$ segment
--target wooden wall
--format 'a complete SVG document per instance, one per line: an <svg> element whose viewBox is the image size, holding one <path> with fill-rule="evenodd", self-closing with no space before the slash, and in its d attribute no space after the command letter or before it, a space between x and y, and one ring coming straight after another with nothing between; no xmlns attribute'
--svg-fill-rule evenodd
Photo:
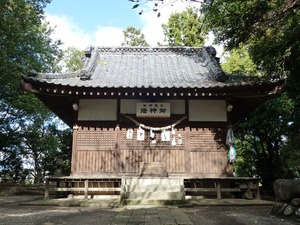
<svg viewBox="0 0 300 225"><path fill-rule="evenodd" d="M182 137L182 145L171 146L171 142L164 142L160 140L160 135L159 131L156 138L157 142L152 145L149 135L149 130L145 130L145 141L137 141L136 136L137 128L134 128L134 136L131 140L126 138L127 128L104 128L83 126L79 126L78 129L74 130L72 168L72 175L87 175L91 176L106 175L118 176L125 175L139 176L141 170L140 165L141 162L162 162L166 165L168 174L170 176L211 177L230 176L232 172L227 162L227 150L225 144L226 132L225 128L191 128L187 127L175 129L177 138L179 133Z"/></svg>

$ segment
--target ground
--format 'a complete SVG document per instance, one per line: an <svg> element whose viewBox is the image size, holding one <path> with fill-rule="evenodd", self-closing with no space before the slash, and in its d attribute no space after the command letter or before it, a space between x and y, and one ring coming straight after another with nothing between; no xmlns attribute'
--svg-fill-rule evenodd
<svg viewBox="0 0 300 225"><path fill-rule="evenodd" d="M160 206L131 206L114 208L84 207L67 207L27 204L25 203L41 197L39 196L0 196L0 225L45 225L68 224L77 225L90 224L95 225L124 224L178 224L201 225L254 225L287 225L300 224L296 222L282 218L278 218L270 214L272 205L248 206L202 206L184 207L170 206L166 207ZM171 214L177 219L171 223L167 222Z"/></svg>

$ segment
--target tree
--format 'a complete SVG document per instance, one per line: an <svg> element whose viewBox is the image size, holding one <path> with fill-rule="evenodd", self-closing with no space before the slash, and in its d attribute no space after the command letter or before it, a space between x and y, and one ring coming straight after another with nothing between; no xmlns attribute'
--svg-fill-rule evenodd
<svg viewBox="0 0 300 225"><path fill-rule="evenodd" d="M254 75L259 75L261 74L254 63L250 57L246 47L241 47L233 49L227 53L223 54L224 58L224 62L221 65L223 71L230 74L247 75L253 76Z"/></svg>
<svg viewBox="0 0 300 225"><path fill-rule="evenodd" d="M16 88L16 84L19 87L20 74L25 73L30 70L49 71L54 70L57 57L59 56L60 51L58 48L59 42L53 42L50 36L52 31L44 21L43 14L43 9L49 0L28 1L24 0L4 0L0 6L0 55L2 56L0 60L0 80L2 87L11 89ZM12 88L11 85L15 85Z"/></svg>
<svg viewBox="0 0 300 225"><path fill-rule="evenodd" d="M199 0L184 0L186 1L172 0L167 1L163 0L129 0L129 1L134 3L132 9L136 9L140 7L141 5L145 5L146 3L150 3L150 1L153 5L152 10L155 12L157 12L157 16L160 17L161 13L160 14L160 9L167 5L171 5L172 6L174 5L178 2L185 3L185 4L190 5L190 3L200 3L203 1ZM142 15L144 12L142 8L139 12L139 15ZM149 11L148 8L147 11Z"/></svg>
<svg viewBox="0 0 300 225"><path fill-rule="evenodd" d="M8 175L17 179L22 175L24 160L30 156L24 149L25 143L35 146L41 145L39 155L43 155L48 157L48 150L53 149L59 151L62 147L58 144L60 136L55 135L51 136L50 127L54 124L52 120L53 116L47 108L32 94L25 93L20 89L21 75L33 70L44 72L54 72L58 69L56 65L61 56L61 51L59 48L60 42L51 40L50 35L53 31L44 20L44 8L51 0L37 0L33 1L23 0L2 0L0 7L0 85L1 83L0 93L0 172L7 171ZM34 125L38 126L39 123L44 130L33 129ZM40 134L45 134L44 139L34 138L34 134L38 138ZM43 117L43 123L39 120ZM29 132L24 133L25 130ZM40 132L33 132L38 130Z"/></svg>
<svg viewBox="0 0 300 225"><path fill-rule="evenodd" d="M82 51L74 47L68 47L63 53L63 57L62 62L64 67L66 68L67 72L73 72L79 70L83 67L83 63L82 60L84 56L84 51Z"/></svg>
<svg viewBox="0 0 300 225"><path fill-rule="evenodd" d="M242 44L249 46L249 52L255 63L262 69L272 75L283 76L290 74L291 70L299 67L299 44L300 40L297 38L300 33L299 19L300 0L277 0L273 1L261 0L253 0L237 1L231 0L227 1L217 0L209 0L203 2L203 12L206 18L206 22L209 27L214 33L216 38L216 42L221 43L228 49L238 48Z"/></svg>
<svg viewBox="0 0 300 225"><path fill-rule="evenodd" d="M149 45L146 41L144 35L141 31L140 29L137 29L131 26L130 26L125 30L123 31L124 35L124 40L121 45L124 46L149 46Z"/></svg>
<svg viewBox="0 0 300 225"><path fill-rule="evenodd" d="M248 46L250 56L259 69L265 74L277 78L287 78L280 96L263 106L264 110L259 110L253 115L253 119L248 118L241 124L244 128L239 130L241 142L245 141L250 133L253 145L260 146L267 146L270 151L266 151L266 156L271 157L266 167L271 170L265 172L273 179L281 177L286 177L290 173L274 173L273 168L285 170L285 164L294 165L299 165L288 169L296 176L300 173L299 163L300 141L300 81L299 77L300 63L300 20L300 0L276 0L272 1L262 0L248 0L240 1L230 0L226 1L218 0L208 0L203 2L203 6L202 11L205 16L207 25L214 33L217 43L222 43L228 51L243 45ZM258 131L264 130L267 126L267 132L251 132L245 127L255 129ZM281 162L279 165L272 157L278 155ZM255 159L262 165L265 161L261 157ZM263 173L263 168L257 165L256 169ZM287 154L287 149L294 150L289 152L292 155ZM284 136L284 141L277 141ZM276 131L277 135L271 134ZM290 105L294 107L284 107ZM282 121L279 125L277 121Z"/></svg>
<svg viewBox="0 0 300 225"><path fill-rule="evenodd" d="M39 108L45 107L32 95L24 95L23 91L20 88L21 75L26 73L31 70L43 71L47 72L51 71L55 71L56 65L62 52L58 49L60 42L58 41L54 43L50 37L52 30L44 20L43 9L50 0L39 0L35 1L17 0L3 0L0 6L0 53L1 57L0 62L0 81L1 85L0 94L0 100L5 102L12 107L24 110L32 112ZM40 105L40 107L36 107L35 103ZM34 101L34 104L27 104Z"/></svg>
<svg viewBox="0 0 300 225"><path fill-rule="evenodd" d="M260 176L263 180L263 189L268 193L272 193L272 184L274 180L281 177L292 178L299 172L299 164L291 163L292 160L286 147L286 137L288 137L288 130L286 125L291 121L293 114L294 103L285 93L278 98L274 98L261 107L257 111L253 116L248 118L245 122L236 125L235 132L237 139L238 152L239 156L235 166L235 172L240 176Z"/></svg>
<svg viewBox="0 0 300 225"><path fill-rule="evenodd" d="M169 18L168 23L162 25L166 40L170 46L189 46L196 47L203 46L206 36L206 29L203 23L203 18L198 10L194 8L189 7L184 11L180 13L172 13Z"/></svg>
<svg viewBox="0 0 300 225"><path fill-rule="evenodd" d="M42 114L39 114L27 119L25 129L22 130L22 141L21 150L23 157L27 159L29 164L31 164L33 171L34 183L42 182L43 177L51 175L55 173L57 169L62 169L61 166L64 165L64 172L68 173L69 169L65 166L70 164L69 163L71 159L71 140L70 135L71 133L70 129L58 129L58 124L53 121L49 121L54 118L44 118ZM68 136L70 139L66 139Z"/></svg>

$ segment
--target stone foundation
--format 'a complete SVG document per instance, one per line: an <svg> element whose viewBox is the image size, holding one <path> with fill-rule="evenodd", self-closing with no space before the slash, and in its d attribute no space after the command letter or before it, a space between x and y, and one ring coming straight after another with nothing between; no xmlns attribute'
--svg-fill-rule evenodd
<svg viewBox="0 0 300 225"><path fill-rule="evenodd" d="M300 180L284 179L280 179L275 181L273 187L274 187L274 191L276 195L276 203L273 205L271 213L274 215L282 217L292 217L295 221L300 222Z"/></svg>

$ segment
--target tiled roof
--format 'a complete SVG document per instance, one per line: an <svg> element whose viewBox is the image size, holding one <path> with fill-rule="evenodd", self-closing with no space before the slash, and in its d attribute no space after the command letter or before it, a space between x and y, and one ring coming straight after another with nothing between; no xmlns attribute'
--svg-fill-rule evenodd
<svg viewBox="0 0 300 225"><path fill-rule="evenodd" d="M157 96L164 99L175 98L182 99L190 96L193 98L206 98L210 96L221 98L229 98L235 109L231 115L236 119L241 118L265 102L269 94L276 93L279 89L283 81L279 80L262 79L261 77L234 75L227 75L222 71L220 66L216 57L216 50L212 47L199 48L177 47L159 47L155 48L147 47L136 47L98 48L94 47L86 51L86 57L83 59L84 65L82 69L76 72L70 73L40 73L32 72L23 77L23 90L34 92L45 105L46 105L67 124L71 127L74 121L73 103L77 102L78 98L85 97L95 96L95 98L132 98L145 98Z"/></svg>
<svg viewBox="0 0 300 225"><path fill-rule="evenodd" d="M217 88L246 85L257 83L257 79L250 78L246 76L239 76L225 75L221 69L215 55L216 53L213 47L194 48L184 47L130 47L108 48L99 48L93 47L87 51L83 69L79 71L71 73L48 74L42 73L32 73L27 76L25 80L33 80L44 83L74 87L99 88Z"/></svg>

